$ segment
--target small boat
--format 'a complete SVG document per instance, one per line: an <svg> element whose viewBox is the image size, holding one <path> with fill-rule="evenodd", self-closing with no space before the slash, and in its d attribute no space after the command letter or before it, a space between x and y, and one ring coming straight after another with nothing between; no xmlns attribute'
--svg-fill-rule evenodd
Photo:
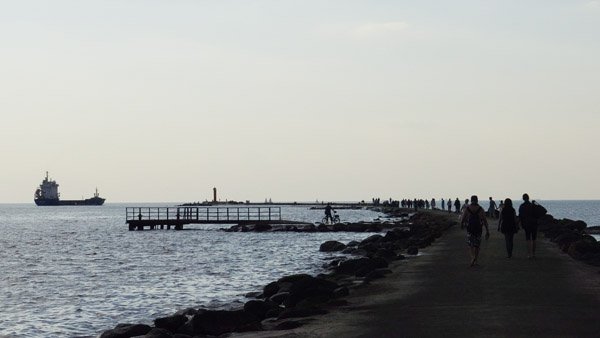
<svg viewBox="0 0 600 338"><path fill-rule="evenodd" d="M100 197L97 188L92 198L77 200L60 200L60 194L58 191L58 185L55 180L50 180L47 171L46 173L46 177L35 192L34 199L35 204L39 206L99 206L104 204L105 199Z"/></svg>

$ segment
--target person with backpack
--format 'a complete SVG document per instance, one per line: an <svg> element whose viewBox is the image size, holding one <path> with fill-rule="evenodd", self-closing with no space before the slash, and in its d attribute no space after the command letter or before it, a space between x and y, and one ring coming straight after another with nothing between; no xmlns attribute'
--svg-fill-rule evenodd
<svg viewBox="0 0 600 338"><path fill-rule="evenodd" d="M507 254L507 258L511 259L513 250L513 239L514 235L518 230L518 222L515 209L513 207L512 200L507 197L502 205L503 206L499 215L499 230L504 234L505 238Z"/></svg>
<svg viewBox="0 0 600 338"><path fill-rule="evenodd" d="M473 194L470 205L466 208L461 216L461 223L465 222L467 229L467 243L469 247L469 251L471 258L470 267L477 265L477 261L481 243L482 231L482 227L485 226L486 230L485 238L489 240L489 229L485 211L478 203L478 197Z"/></svg>

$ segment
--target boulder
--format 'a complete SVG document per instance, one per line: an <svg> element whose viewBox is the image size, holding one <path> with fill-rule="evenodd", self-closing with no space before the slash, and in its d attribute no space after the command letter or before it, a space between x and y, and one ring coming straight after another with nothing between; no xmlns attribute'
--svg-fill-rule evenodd
<svg viewBox="0 0 600 338"><path fill-rule="evenodd" d="M417 255L419 251L418 247L416 246L412 246L408 248L406 252L409 255Z"/></svg>
<svg viewBox="0 0 600 338"><path fill-rule="evenodd" d="M280 306L270 301L252 300L245 303L244 306L244 310L248 313L253 315L261 320L266 319L267 312Z"/></svg>
<svg viewBox="0 0 600 338"><path fill-rule="evenodd" d="M265 317L266 318L277 318L285 309L282 307L278 306L274 308L273 308L266 312Z"/></svg>
<svg viewBox="0 0 600 338"><path fill-rule="evenodd" d="M365 232L367 228L368 227L364 224L358 223L351 223L347 225L347 231L352 232Z"/></svg>
<svg viewBox="0 0 600 338"><path fill-rule="evenodd" d="M345 249L346 245L338 241L326 241L320 245L319 251L324 252L330 252L341 251Z"/></svg>
<svg viewBox="0 0 600 338"><path fill-rule="evenodd" d="M243 310L226 311L222 310L203 310L205 311L200 311L190 320L192 332L195 335L219 335L230 332L241 332L261 330L260 319L253 315Z"/></svg>
<svg viewBox="0 0 600 338"><path fill-rule="evenodd" d="M365 258L352 259L341 262L339 266L335 270L337 273L349 275L361 275L363 276L372 271L379 268L385 268L389 265L386 260L382 258L371 258L363 257Z"/></svg>
<svg viewBox="0 0 600 338"><path fill-rule="evenodd" d="M279 305L282 304L289 295L291 293L287 292L280 292L270 297L269 300L274 303Z"/></svg>
<svg viewBox="0 0 600 338"><path fill-rule="evenodd" d="M552 241L558 244L561 249L566 253L571 243L581 240L582 238L581 234L569 230L565 230L567 231L564 231L559 235L552 239Z"/></svg>
<svg viewBox="0 0 600 338"><path fill-rule="evenodd" d="M338 287L337 283L322 279L309 276L308 277L294 281L289 291L290 293L284 301L283 305L287 308L293 307L301 301L306 299L311 298L311 301L320 302L333 298L333 291Z"/></svg>
<svg viewBox="0 0 600 338"><path fill-rule="evenodd" d="M594 242L588 239L583 239L576 242L571 243L567 252L570 256L576 259L583 260L600 252L600 245L596 242Z"/></svg>
<svg viewBox="0 0 600 338"><path fill-rule="evenodd" d="M267 223L261 223L263 222L255 224L253 230L256 232L262 232L269 231L273 228Z"/></svg>
<svg viewBox="0 0 600 338"><path fill-rule="evenodd" d="M359 243L358 241L352 241L348 243L347 246L348 247L356 247L360 244Z"/></svg>
<svg viewBox="0 0 600 338"><path fill-rule="evenodd" d="M278 292L279 290L279 286L277 282L272 282L268 284L263 288L263 293L262 293L264 298L268 298L272 296Z"/></svg>
<svg viewBox="0 0 600 338"><path fill-rule="evenodd" d="M292 284L298 281L300 281L309 278L314 278L310 275L306 274L297 274L293 275L285 276L276 281L278 284L285 283L292 283Z"/></svg>
<svg viewBox="0 0 600 338"><path fill-rule="evenodd" d="M186 323L188 319L186 315L180 314L176 314L176 315L165 317L155 319L154 322L155 327L167 330L171 332L176 332L178 328L182 326Z"/></svg>
<svg viewBox="0 0 600 338"><path fill-rule="evenodd" d="M334 232L338 232L347 231L348 229L348 228L347 224L339 223L338 224L334 224L333 223L332 228Z"/></svg>
<svg viewBox="0 0 600 338"><path fill-rule="evenodd" d="M187 309L183 309L176 312L175 315L179 315L190 316L190 317L196 314L197 312L197 310L193 308L185 308Z"/></svg>
<svg viewBox="0 0 600 338"><path fill-rule="evenodd" d="M100 338L128 338L138 336L142 336L150 332L152 328L150 326L142 324L118 324L114 329L103 332L100 336Z"/></svg>
<svg viewBox="0 0 600 338"><path fill-rule="evenodd" d="M385 259L389 262L395 260L397 256L395 252L393 250L384 248L381 248L377 250L374 256L375 257L380 257Z"/></svg>
<svg viewBox="0 0 600 338"><path fill-rule="evenodd" d="M173 338L173 334L169 330L158 328L153 328L152 330L142 337L145 338Z"/></svg>
<svg viewBox="0 0 600 338"><path fill-rule="evenodd" d="M371 236L370 236L363 240L361 243L363 245L370 243L378 243L382 241L384 237L382 235L376 234Z"/></svg>

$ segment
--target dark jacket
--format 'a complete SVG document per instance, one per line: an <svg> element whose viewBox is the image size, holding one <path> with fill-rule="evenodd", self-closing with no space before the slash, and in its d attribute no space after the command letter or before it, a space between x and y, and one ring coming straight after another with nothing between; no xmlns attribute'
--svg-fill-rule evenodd
<svg viewBox="0 0 600 338"><path fill-rule="evenodd" d="M504 234L512 234L517 232L516 212L514 208L510 207L504 207L500 215L500 231Z"/></svg>
<svg viewBox="0 0 600 338"><path fill-rule="evenodd" d="M536 219L534 215L534 208L532 203L528 201L527 201L520 205L519 210L519 217L521 224L523 228L536 227L537 223Z"/></svg>

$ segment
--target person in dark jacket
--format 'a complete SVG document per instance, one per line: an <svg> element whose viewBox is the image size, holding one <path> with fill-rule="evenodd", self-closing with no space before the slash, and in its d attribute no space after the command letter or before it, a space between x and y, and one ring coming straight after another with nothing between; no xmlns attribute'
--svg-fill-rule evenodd
<svg viewBox="0 0 600 338"><path fill-rule="evenodd" d="M518 225L516 213L515 209L513 207L512 200L508 197L504 202L503 207L499 215L499 230L504 234L505 238L507 254L507 258L511 258L513 250L513 238L518 229Z"/></svg>
<svg viewBox="0 0 600 338"><path fill-rule="evenodd" d="M528 258L535 258L536 245L537 231L537 222L534 213L534 209L533 205L529 200L529 195L526 193L522 196L524 203L521 204L519 208L519 219L521 226L524 230L528 248Z"/></svg>

